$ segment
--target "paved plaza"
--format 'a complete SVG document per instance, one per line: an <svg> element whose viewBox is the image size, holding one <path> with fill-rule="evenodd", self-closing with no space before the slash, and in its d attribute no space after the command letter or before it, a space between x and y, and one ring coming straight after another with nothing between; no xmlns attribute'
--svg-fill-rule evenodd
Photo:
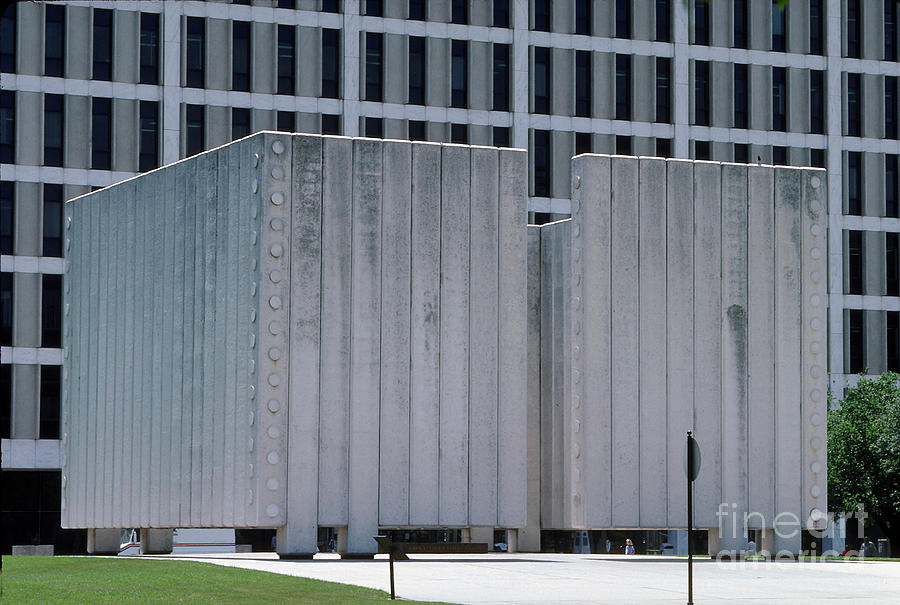
<svg viewBox="0 0 900 605"><path fill-rule="evenodd" d="M686 602L686 559L667 557L491 553L480 555L412 555L411 561L395 563L396 591L399 598L477 604L540 604L637 603L682 604ZM694 604L771 604L839 602L896 603L900 588L900 562L718 562L707 559L696 559L694 569ZM268 552L250 554L172 557L358 585L389 591L387 559L363 561L341 560L330 554L319 554L314 561L285 561Z"/></svg>

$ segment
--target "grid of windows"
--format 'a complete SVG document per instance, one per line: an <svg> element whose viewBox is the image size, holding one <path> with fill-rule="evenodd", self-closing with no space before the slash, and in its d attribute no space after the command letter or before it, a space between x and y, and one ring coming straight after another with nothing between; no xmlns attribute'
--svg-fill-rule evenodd
<svg viewBox="0 0 900 605"><path fill-rule="evenodd" d="M592 60L590 51L576 51L575 56L576 67L575 88L575 115L582 117L591 117L592 93L593 84L592 77Z"/></svg>
<svg viewBox="0 0 900 605"><path fill-rule="evenodd" d="M43 365L40 369L40 410L39 439L60 439L60 386L61 366Z"/></svg>
<svg viewBox="0 0 900 605"><path fill-rule="evenodd" d="M709 62L705 61L694 61L694 67L695 75L694 124L707 126L709 125L710 109L709 68Z"/></svg>
<svg viewBox="0 0 900 605"><path fill-rule="evenodd" d="M339 30L333 29L322 29L322 96L329 98L338 98L340 93L340 34Z"/></svg>
<svg viewBox="0 0 900 605"><path fill-rule="evenodd" d="M251 66L251 23L242 21L234 21L232 24L232 90L243 91L250 91L251 85L250 64Z"/></svg>
<svg viewBox="0 0 900 605"><path fill-rule="evenodd" d="M733 68L734 78L733 107L733 127L745 129L749 127L749 78L748 74L749 70L748 65L744 64L735 64Z"/></svg>
<svg viewBox="0 0 900 605"><path fill-rule="evenodd" d="M468 128L467 124L461 123L455 123L450 125L450 142L458 144L468 144Z"/></svg>
<svg viewBox="0 0 900 605"><path fill-rule="evenodd" d="M62 344L61 338L62 330L62 275L43 274L42 279L41 320L41 347L59 348Z"/></svg>
<svg viewBox="0 0 900 605"><path fill-rule="evenodd" d="M885 60L897 61L897 4L896 0L884 0L884 21L883 25L884 39L884 51L883 55Z"/></svg>
<svg viewBox="0 0 900 605"><path fill-rule="evenodd" d="M507 127L493 127L492 139L494 147L510 147L510 129Z"/></svg>
<svg viewBox="0 0 900 605"><path fill-rule="evenodd" d="M291 111L278 111L276 117L276 128L278 131L291 133L296 131L296 114Z"/></svg>
<svg viewBox="0 0 900 605"><path fill-rule="evenodd" d="M42 255L49 257L63 257L62 239L63 205L63 186L58 184L44 184L43 188Z"/></svg>
<svg viewBox="0 0 900 605"><path fill-rule="evenodd" d="M492 23L494 27L509 28L509 0L493 0L493 16Z"/></svg>
<svg viewBox="0 0 900 605"><path fill-rule="evenodd" d="M812 70L809 72L810 82L810 132L817 134L824 134L826 122L825 81L825 72L820 70Z"/></svg>
<svg viewBox="0 0 900 605"><path fill-rule="evenodd" d="M699 160L711 160L710 146L708 141L695 141L694 146L694 159Z"/></svg>
<svg viewBox="0 0 900 605"><path fill-rule="evenodd" d="M44 3L45 17L44 71L45 76L65 77L65 20L66 7L63 5Z"/></svg>
<svg viewBox="0 0 900 605"><path fill-rule="evenodd" d="M409 0L408 7L408 18L412 20L418 20L422 21L426 20L426 0Z"/></svg>
<svg viewBox="0 0 900 605"><path fill-rule="evenodd" d="M365 0L365 15L372 16L381 17L383 13L383 6L382 0Z"/></svg>
<svg viewBox="0 0 900 605"><path fill-rule="evenodd" d="M575 155L578 155L592 152L592 137L591 133L585 132L575 132Z"/></svg>
<svg viewBox="0 0 900 605"><path fill-rule="evenodd" d="M510 46L505 44L493 44L493 110L498 111L508 111L510 106L509 102L510 72Z"/></svg>
<svg viewBox="0 0 900 605"><path fill-rule="evenodd" d="M733 156L734 162L741 163L749 163L749 144L734 144Z"/></svg>
<svg viewBox="0 0 900 605"><path fill-rule="evenodd" d="M863 239L864 235L862 231L854 230L847 231L848 243L848 289L847 293L859 295L864 294L863 283Z"/></svg>
<svg viewBox="0 0 900 605"><path fill-rule="evenodd" d="M787 13L786 9L779 0L772 0L772 39L771 43L773 51L785 52L787 49Z"/></svg>
<svg viewBox="0 0 900 605"><path fill-rule="evenodd" d="M620 120L631 120L631 56L617 54L615 58L616 71L615 74L615 119Z"/></svg>
<svg viewBox="0 0 900 605"><path fill-rule="evenodd" d="M321 133L325 135L341 135L341 116L333 114L323 114L321 118Z"/></svg>
<svg viewBox="0 0 900 605"><path fill-rule="evenodd" d="M381 118L366 117L365 120L365 136L373 138L382 138L383 134L383 122Z"/></svg>
<svg viewBox="0 0 900 605"><path fill-rule="evenodd" d="M186 61L186 86L190 87L201 88L205 87L205 23L203 18L195 17L188 17L186 21L186 51L185 55Z"/></svg>
<svg viewBox="0 0 900 605"><path fill-rule="evenodd" d="M860 47L861 43L860 36L860 9L860 0L846 0L846 53L848 57L855 58L860 58Z"/></svg>
<svg viewBox="0 0 900 605"><path fill-rule="evenodd" d="M534 0L534 30L539 31L550 31L551 23L550 8L551 0Z"/></svg>
<svg viewBox="0 0 900 605"><path fill-rule="evenodd" d="M139 82L143 84L159 84L159 14L153 13L140 13L140 53Z"/></svg>
<svg viewBox="0 0 900 605"><path fill-rule="evenodd" d="M810 54L820 55L824 54L824 33L825 15L824 0L810 0L809 9Z"/></svg>
<svg viewBox="0 0 900 605"><path fill-rule="evenodd" d="M296 44L294 27L289 25L278 25L277 94L290 95L295 95Z"/></svg>
<svg viewBox="0 0 900 605"><path fill-rule="evenodd" d="M158 102L152 101L141 101L139 109L140 128L139 155L139 170L142 172L154 169L159 166L159 154L158 150L159 132L158 120L159 116L159 109Z"/></svg>
<svg viewBox="0 0 900 605"><path fill-rule="evenodd" d="M861 75L857 73L847 73L847 120L846 135L851 136L861 136L861 111L862 101L861 96L862 92L861 81Z"/></svg>
<svg viewBox="0 0 900 605"><path fill-rule="evenodd" d="M231 139L234 140L242 138L249 135L251 131L251 111L247 108L231 108Z"/></svg>
<svg viewBox="0 0 900 605"><path fill-rule="evenodd" d="M186 105L185 108L186 127L185 132L185 158L204 151L205 141L205 106L201 105Z"/></svg>
<svg viewBox="0 0 900 605"><path fill-rule="evenodd" d="M772 67L772 129L778 131L787 131L787 79L786 68L782 67Z"/></svg>
<svg viewBox="0 0 900 605"><path fill-rule="evenodd" d="M64 111L64 95L44 94L44 101L44 165L63 167L63 151L65 118Z"/></svg>
<svg viewBox="0 0 900 605"><path fill-rule="evenodd" d="M615 153L618 155L632 155L632 142L631 137L627 136L615 136Z"/></svg>
<svg viewBox="0 0 900 605"><path fill-rule="evenodd" d="M468 69L468 42L464 40L453 40L451 44L451 107L463 108L467 107L468 100L467 95Z"/></svg>
<svg viewBox="0 0 900 605"><path fill-rule="evenodd" d="M16 26L17 18L17 8L15 3L5 7L0 18L0 72L9 73L16 73L16 56L17 30Z"/></svg>
<svg viewBox="0 0 900 605"><path fill-rule="evenodd" d="M671 35L670 0L655 0L655 40L662 42L669 42Z"/></svg>
<svg viewBox="0 0 900 605"><path fill-rule="evenodd" d="M408 69L409 67L408 84L408 103L420 105L424 105L426 88L425 84L426 62L426 41L425 37L410 36L408 40L409 52ZM496 73L496 67L497 45L495 45L494 55L495 57L495 75ZM496 98L496 79L495 77L495 100Z"/></svg>
<svg viewBox="0 0 900 605"><path fill-rule="evenodd" d="M379 33L366 33L365 72L365 100L372 101L381 102L383 97L383 34Z"/></svg>
<svg viewBox="0 0 900 605"><path fill-rule="evenodd" d="M668 158L672 157L671 150L672 144L672 140L670 139L657 138L655 142L656 152L656 156L663 158Z"/></svg>
<svg viewBox="0 0 900 605"><path fill-rule="evenodd" d="M900 256L898 256L898 232L890 232L885 234L885 267L886 271L885 292L886 296L896 296L900 295Z"/></svg>
<svg viewBox="0 0 900 605"><path fill-rule="evenodd" d="M850 215L862 215L862 193L863 189L862 176L862 156L861 152L848 152L848 170L847 179L848 201L848 208L847 213Z"/></svg>
<svg viewBox="0 0 900 605"><path fill-rule="evenodd" d="M847 373L862 373L865 369L865 312L862 310L848 310L848 317L849 349L848 353L849 365L846 369Z"/></svg>
<svg viewBox="0 0 900 605"><path fill-rule="evenodd" d="M533 134L534 180L533 195L541 197L549 197L551 189L551 173L550 169L551 161L551 135L550 131L544 130L534 130Z"/></svg>
<svg viewBox="0 0 900 605"><path fill-rule="evenodd" d="M551 52L549 48L543 47L534 47L534 72L533 76L534 84L534 98L533 109L535 113L549 114L551 110L550 95L551 69Z"/></svg>
<svg viewBox="0 0 900 605"><path fill-rule="evenodd" d="M616 0L615 11L615 37L620 38L631 38L631 0Z"/></svg>
<svg viewBox="0 0 900 605"><path fill-rule="evenodd" d="M709 45L709 32L710 24L709 5L705 2L694 2L694 43L698 45Z"/></svg>
<svg viewBox="0 0 900 605"><path fill-rule="evenodd" d="M655 119L656 122L669 123L671 120L671 100L670 96L671 84L671 59L667 57L657 57L656 62L655 89L655 102L656 106Z"/></svg>
<svg viewBox="0 0 900 605"><path fill-rule="evenodd" d="M92 51L93 55L92 70L92 78L96 80L112 80L113 44L113 11L109 9L94 9L93 11L93 40Z"/></svg>
<svg viewBox="0 0 900 605"><path fill-rule="evenodd" d="M737 48L748 48L748 28L750 24L749 17L749 0L734 0L733 5L733 46Z"/></svg>
<svg viewBox="0 0 900 605"><path fill-rule="evenodd" d="M91 126L92 130L91 165L92 169L103 169L107 170L111 168L112 124L112 100L108 98L92 98L92 111Z"/></svg>
<svg viewBox="0 0 900 605"><path fill-rule="evenodd" d="M575 33L581 35L591 35L592 31L592 5L591 0L575 0Z"/></svg>
<svg viewBox="0 0 900 605"><path fill-rule="evenodd" d="M451 13L451 22L457 24L468 24L468 0L452 0Z"/></svg>
<svg viewBox="0 0 900 605"><path fill-rule="evenodd" d="M427 125L425 121L410 120L408 123L408 138L413 141L427 141Z"/></svg>

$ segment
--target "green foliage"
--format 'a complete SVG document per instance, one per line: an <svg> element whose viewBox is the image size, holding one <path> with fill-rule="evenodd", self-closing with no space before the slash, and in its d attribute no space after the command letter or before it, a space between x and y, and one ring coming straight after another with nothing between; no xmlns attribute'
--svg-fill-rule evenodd
<svg viewBox="0 0 900 605"><path fill-rule="evenodd" d="M277 574L185 561L120 558L62 557L16 557L4 556L0 602L22 604L76 604L174 603L258 604L262 605L339 603L364 604L391 601L387 593L367 588Z"/></svg>
<svg viewBox="0 0 900 605"><path fill-rule="evenodd" d="M828 455L829 507L832 511L850 513L860 506L889 533L895 533L900 527L900 375L888 372L875 379L861 377L855 387L847 388L839 407L832 408L828 415Z"/></svg>

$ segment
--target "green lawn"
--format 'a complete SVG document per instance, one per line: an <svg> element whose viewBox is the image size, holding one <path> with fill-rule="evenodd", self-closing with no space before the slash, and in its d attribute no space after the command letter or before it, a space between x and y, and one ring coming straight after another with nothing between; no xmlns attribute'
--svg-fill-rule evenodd
<svg viewBox="0 0 900 605"><path fill-rule="evenodd" d="M69 605L111 603L150 603L281 604L362 603L390 602L389 594L381 591L355 586L187 561L76 557L21 557L3 556L1 603L36 604L63 603Z"/></svg>

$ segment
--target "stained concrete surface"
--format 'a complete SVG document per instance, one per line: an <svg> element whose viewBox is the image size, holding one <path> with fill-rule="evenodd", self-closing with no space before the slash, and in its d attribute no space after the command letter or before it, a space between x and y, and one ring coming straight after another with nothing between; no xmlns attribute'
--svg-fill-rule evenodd
<svg viewBox="0 0 900 605"><path fill-rule="evenodd" d="M395 564L397 598L474 604L601 603L685 604L687 588L687 558L641 556L491 553L482 555L413 555L410 561ZM900 590L900 564L893 562L826 561L810 562L720 562L701 558L694 561L694 603L781 604L861 601L867 603L895 603ZM339 560L335 554L318 554L313 561L280 561L270 552L200 557L165 557L209 562L220 565L258 570L389 590L388 567L384 554L373 561Z"/></svg>

